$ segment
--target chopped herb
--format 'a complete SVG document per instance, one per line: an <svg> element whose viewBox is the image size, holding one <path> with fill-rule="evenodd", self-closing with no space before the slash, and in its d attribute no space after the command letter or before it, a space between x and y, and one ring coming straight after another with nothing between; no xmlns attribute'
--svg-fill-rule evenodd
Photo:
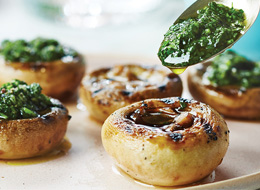
<svg viewBox="0 0 260 190"><path fill-rule="evenodd" d="M180 109L183 109L187 107L187 103L185 102L180 101L180 107L181 105Z"/></svg>
<svg viewBox="0 0 260 190"><path fill-rule="evenodd" d="M41 93L41 89L40 85L35 83L28 85L24 82L19 80L13 80L12 82L3 84L0 89L0 119L4 119L8 120L19 119L33 118L38 116L42 113L46 113L46 111L52 107L59 107L59 105L53 104L50 98Z"/></svg>
<svg viewBox="0 0 260 190"><path fill-rule="evenodd" d="M213 59L212 64L208 66L206 71L203 77L207 77L207 78L211 83L214 86L238 86L239 88L243 88L248 89L246 88L260 87L260 63L254 62L249 60L233 51L229 50Z"/></svg>
<svg viewBox="0 0 260 190"><path fill-rule="evenodd" d="M161 44L158 54L158 56L164 66L171 68L184 68L190 65L198 63L212 56L220 51L224 48L233 43L240 35L245 26L245 15L243 9L239 9L230 8L221 4L218 4L214 2L211 2L204 8L198 11L197 17L189 18L185 20L178 20L176 24L172 25L164 36L164 39Z"/></svg>
<svg viewBox="0 0 260 190"><path fill-rule="evenodd" d="M178 98L180 103L180 107L179 110L182 110L186 108L187 107L187 103L190 102L186 99L182 98Z"/></svg>
<svg viewBox="0 0 260 190"><path fill-rule="evenodd" d="M37 38L31 41L19 40L12 41L8 40L4 40L1 45L0 54L3 55L6 61L15 62L20 62L25 63L29 62L46 61L53 61L61 59L65 57L75 57L78 55L76 51L70 48L66 47L62 45L57 41L53 39Z"/></svg>

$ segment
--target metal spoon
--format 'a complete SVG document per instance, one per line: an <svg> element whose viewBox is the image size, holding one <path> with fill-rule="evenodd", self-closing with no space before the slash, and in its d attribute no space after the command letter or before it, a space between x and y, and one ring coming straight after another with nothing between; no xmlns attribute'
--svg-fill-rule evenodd
<svg viewBox="0 0 260 190"><path fill-rule="evenodd" d="M255 21L257 17L259 12L260 2L259 0L198 0L194 3L182 13L174 23L175 24L180 19L185 19L196 16L198 10L202 9L206 6L211 2L214 2L225 5L229 7L233 7L232 6L236 9L242 9L244 12L246 16L246 24L245 28L243 32L245 32L243 34L252 26ZM231 44L229 47L232 46ZM242 37L241 35L240 38Z"/></svg>
<svg viewBox="0 0 260 190"><path fill-rule="evenodd" d="M240 37L231 44L228 46L224 48L214 55L202 61L201 63L205 62L228 49L232 47L249 29L252 26L256 19L258 15L260 6L260 1L258 0L198 0L194 3L183 12L177 19L174 23L175 24L177 23L179 19L186 19L191 17L195 17L197 15L197 11L204 8L206 6L211 2L214 2L225 5L229 7L233 7L232 6L236 9L241 9L243 10L246 17L246 23L245 27L240 36ZM178 68L173 68L175 73L179 74L183 72L186 68L176 69Z"/></svg>

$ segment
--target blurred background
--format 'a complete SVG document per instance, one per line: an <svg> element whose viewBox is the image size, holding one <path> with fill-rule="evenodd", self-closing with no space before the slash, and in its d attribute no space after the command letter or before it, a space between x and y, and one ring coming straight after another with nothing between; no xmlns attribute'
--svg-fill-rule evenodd
<svg viewBox="0 0 260 190"><path fill-rule="evenodd" d="M13 40L23 38L29 40L39 36L43 37L54 38L65 44L73 47L84 54L101 54L147 56L152 58L156 58L158 49L163 38L163 34L167 31L169 27L177 18L194 0L8 0L0 0L0 21L1 25L0 40L9 39ZM233 47L233 49L253 60L260 60L260 17L244 37Z"/></svg>

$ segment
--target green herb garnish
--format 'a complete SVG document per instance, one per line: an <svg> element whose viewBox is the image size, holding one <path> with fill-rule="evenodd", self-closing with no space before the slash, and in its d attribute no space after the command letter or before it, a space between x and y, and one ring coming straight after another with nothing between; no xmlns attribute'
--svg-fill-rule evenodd
<svg viewBox="0 0 260 190"><path fill-rule="evenodd" d="M2 85L0 89L0 119L4 119L8 120L19 119L33 118L39 116L44 112L52 107L56 107L59 105L55 105L51 102L50 98L41 93L41 88L39 84L35 83L28 85L24 82L19 80L13 80L12 82L8 83Z"/></svg>
<svg viewBox="0 0 260 190"><path fill-rule="evenodd" d="M159 59L161 60L162 64L170 68L181 68L186 67L190 65L198 63L212 56L220 51L224 48L233 43L240 35L245 26L245 15L243 9L239 9L230 8L221 4L218 4L214 2L210 2L208 6L203 9L199 10L197 17L191 18L184 20L178 20L176 24L172 25L164 36L164 40L161 44L158 54Z"/></svg>
<svg viewBox="0 0 260 190"><path fill-rule="evenodd" d="M229 50L224 53L220 55L213 59L212 64L208 66L206 71L204 75L210 81L213 86L227 86L234 85L240 87L238 88L243 88L248 89L246 88L260 87L260 63L255 62L251 61L240 55L231 50Z"/></svg>
<svg viewBox="0 0 260 190"><path fill-rule="evenodd" d="M185 109L188 105L187 103L190 102L186 99L182 98L178 98L179 100L180 105L179 110L181 110Z"/></svg>
<svg viewBox="0 0 260 190"><path fill-rule="evenodd" d="M72 58L77 56L78 55L76 51L70 48L66 47L62 45L57 41L53 39L37 38L31 41L20 40L12 41L8 40L4 40L1 45L0 54L3 55L6 61L15 62L23 62L21 63L33 62L42 61L40 62L49 61L53 61L61 59L68 56L72 57Z"/></svg>

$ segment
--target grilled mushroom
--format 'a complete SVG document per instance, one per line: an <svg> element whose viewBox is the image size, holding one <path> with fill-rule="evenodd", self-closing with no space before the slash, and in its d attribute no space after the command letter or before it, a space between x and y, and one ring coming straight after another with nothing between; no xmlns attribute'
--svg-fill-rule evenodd
<svg viewBox="0 0 260 190"><path fill-rule="evenodd" d="M68 110L57 100L51 99L52 102L55 102L55 104L60 104L60 107L55 107L51 108L48 112L38 117L26 119L18 119L10 120L0 119L0 159L16 159L27 158L42 155L50 151L60 144L64 138L67 128L68 121L70 117L68 114Z"/></svg>
<svg viewBox="0 0 260 190"><path fill-rule="evenodd" d="M120 168L134 178L146 183L154 185L167 186L183 185L197 181L210 174L221 162L227 150L229 142L229 131L223 118L217 112L207 105L194 100L189 100L181 98L164 98L162 99L150 99L135 103L122 108L116 111L107 118L102 127L102 142L105 149Z"/></svg>
<svg viewBox="0 0 260 190"><path fill-rule="evenodd" d="M2 42L2 46L0 49L0 86L14 79L18 79L26 82L30 84L35 82L40 84L43 89L43 93L54 98L64 101L72 98L76 95L76 91L84 75L86 66L83 57L73 49L62 45L58 41L51 39L37 38L31 41L20 40L12 41L6 40Z"/></svg>
<svg viewBox="0 0 260 190"><path fill-rule="evenodd" d="M219 112L219 113L225 115L223 116L239 119L260 119L260 101L259 103L260 95L260 88L256 87L247 89L242 89L237 86L224 86L222 87L218 86L216 87L207 82L203 81L203 76L206 70L207 65L202 66L198 66L190 69L188 76L188 84L189 90L193 97L197 100L208 104Z"/></svg>
<svg viewBox="0 0 260 190"><path fill-rule="evenodd" d="M127 65L119 65L109 68L104 68L93 71L84 77L80 89L80 99L86 106L91 116L102 122L112 113L116 110L122 107L138 101L150 98L161 98L173 96L180 96L182 92L182 82L178 75L154 67L129 64Z"/></svg>
<svg viewBox="0 0 260 190"><path fill-rule="evenodd" d="M35 83L28 85L24 82L19 80L14 80L5 84L0 87L0 159L16 159L32 157L41 155L51 150L61 143L66 132L68 121L70 117L68 114L68 110L63 106L59 100L50 98L41 93L41 87L39 84Z"/></svg>

